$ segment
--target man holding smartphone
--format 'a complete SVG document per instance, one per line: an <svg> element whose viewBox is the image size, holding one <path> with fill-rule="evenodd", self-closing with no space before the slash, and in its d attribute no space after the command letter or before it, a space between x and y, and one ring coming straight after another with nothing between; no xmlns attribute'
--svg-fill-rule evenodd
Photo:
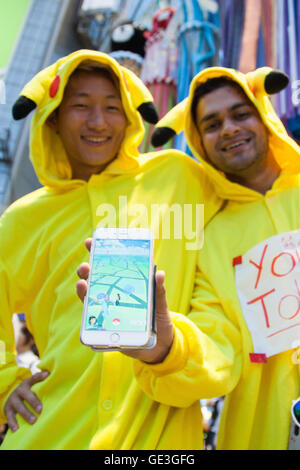
<svg viewBox="0 0 300 470"><path fill-rule="evenodd" d="M8 422L10 429L3 444L3 449L202 449L202 437L200 404L194 388L193 367L185 387L169 392L165 378L173 375L174 363L179 370L188 359L193 363L197 355L197 327L182 315L171 316L166 312L164 294L166 289L170 310L187 313L194 280L199 232L203 224L199 217L199 207L205 199L205 223L215 214L220 204L200 165L180 152L171 150L140 156L138 150L144 131L139 113L154 123L151 96L137 77L108 56L94 51L77 51L40 72L24 89L14 108L14 118L22 118L35 108L30 135L30 158L43 187L15 202L0 218L0 339L5 345L5 360L0 369L0 422ZM149 228L156 234L154 260L159 270L166 272L166 282L161 271L157 272L157 345L153 349L131 353L140 360L115 352L96 353L80 343L80 329L82 309L74 288L77 267L88 258L83 243L100 226ZM16 365L14 353L14 339L11 317L17 311L25 312L28 328L33 335L41 360L39 366L41 373L31 376L29 371ZM148 393L144 374L139 367L147 362L157 380L155 397ZM188 356L180 354L189 334L196 338ZM176 254L176 270L173 262Z"/></svg>

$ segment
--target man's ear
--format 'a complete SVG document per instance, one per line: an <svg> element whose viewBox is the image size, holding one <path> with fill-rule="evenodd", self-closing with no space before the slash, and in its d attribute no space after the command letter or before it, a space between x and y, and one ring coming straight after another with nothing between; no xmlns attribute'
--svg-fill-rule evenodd
<svg viewBox="0 0 300 470"><path fill-rule="evenodd" d="M46 121L46 123L52 130L58 134L59 133L58 128L58 109L55 109L48 117Z"/></svg>

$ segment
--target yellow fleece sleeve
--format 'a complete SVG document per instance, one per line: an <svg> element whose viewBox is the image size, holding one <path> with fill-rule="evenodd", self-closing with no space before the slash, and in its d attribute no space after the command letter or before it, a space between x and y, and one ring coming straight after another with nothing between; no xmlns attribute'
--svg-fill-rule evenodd
<svg viewBox="0 0 300 470"><path fill-rule="evenodd" d="M32 375L29 369L22 368L17 365L14 352L15 348L14 329L13 330L12 316L15 311L13 305L14 286L12 282L9 281L7 268L4 265L3 261L0 260L0 303L1 307L0 312L0 423L2 424L6 423L6 417L3 410L6 401L11 392L25 379Z"/></svg>
<svg viewBox="0 0 300 470"><path fill-rule="evenodd" d="M167 357L162 363L153 365L145 364L138 360L134 361L134 367L136 378L143 391L155 401L171 406L180 407L187 407L199 399L215 397L227 394L234 388L240 378L242 360L241 347L241 335L237 326L226 316L222 304L209 281L197 269L190 313L187 317L177 313L171 313L175 331L175 338L171 349Z"/></svg>

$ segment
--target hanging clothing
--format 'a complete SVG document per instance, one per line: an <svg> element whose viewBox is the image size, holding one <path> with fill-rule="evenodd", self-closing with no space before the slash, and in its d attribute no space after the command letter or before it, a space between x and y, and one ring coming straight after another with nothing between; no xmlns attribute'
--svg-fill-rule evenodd
<svg viewBox="0 0 300 470"><path fill-rule="evenodd" d="M176 37L178 30L178 24L179 18L175 8L165 8L156 11L152 19L152 29L146 34L147 40L145 50L145 58L142 69L141 78L151 92L158 110L160 119L176 104L177 96L176 69L178 65ZM142 152L152 151L151 140L153 129L152 125L146 125L146 131L143 143L141 148ZM171 142L162 148L164 149L173 147Z"/></svg>
<svg viewBox="0 0 300 470"><path fill-rule="evenodd" d="M182 3L183 21L178 34L178 68L177 85L178 89L177 98L177 102L180 102L188 96L190 84L195 75L207 67L219 65L219 38L220 32L219 7L217 2L209 2L193 0L184 0ZM191 155L185 140L184 133L175 137L174 147Z"/></svg>
<svg viewBox="0 0 300 470"><path fill-rule="evenodd" d="M261 3L261 19L262 23L263 39L265 50L265 65L273 68L277 68L276 51L276 40L275 42L276 34L275 35L276 27L276 2L270 0L266 0Z"/></svg>
<svg viewBox="0 0 300 470"><path fill-rule="evenodd" d="M238 70L241 50L241 40L243 36L243 32L245 13L245 0L219 0L221 28L220 27L221 35L221 65L225 67L230 67Z"/></svg>
<svg viewBox="0 0 300 470"><path fill-rule="evenodd" d="M239 61L239 66L238 68L241 72L246 73L253 70L257 68L258 41L260 29L261 15L261 1L259 0L255 2L251 0L246 0L246 5L244 25L242 42L241 47L241 53Z"/></svg>

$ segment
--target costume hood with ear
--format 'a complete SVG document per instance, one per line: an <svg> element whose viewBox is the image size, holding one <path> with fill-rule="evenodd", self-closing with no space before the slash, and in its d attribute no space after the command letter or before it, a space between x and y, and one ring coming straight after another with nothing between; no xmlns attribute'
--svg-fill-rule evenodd
<svg viewBox="0 0 300 470"><path fill-rule="evenodd" d="M224 182L224 175L217 171L206 161L199 134L192 117L191 109L194 93L198 86L210 79L224 76L238 83L247 96L257 109L269 132L270 137L269 142L270 147L279 165L284 171L293 172L298 172L300 168L300 153L298 145L289 136L283 124L274 110L269 98L270 95L280 92L289 84L289 78L283 72L266 67L261 68L249 73L244 74L233 69L218 67L212 67L204 70L194 77L191 83L189 96L177 105L165 116L158 123L152 136L152 144L156 147L162 146L171 138L183 130L190 148L194 156L203 163L216 188L218 194L225 198L241 198L243 191L235 194L237 185L228 181Z"/></svg>
<svg viewBox="0 0 300 470"><path fill-rule="evenodd" d="M83 63L102 66L110 69L118 79L122 102L128 121L125 137L117 159L108 167L111 172L121 172L131 169L138 164L137 159L139 155L138 149L143 137L144 129L140 115L147 121L154 125L158 118L151 93L137 76L126 68L121 66L111 57L103 53L87 50L80 50L60 59L55 63L38 73L23 89L20 96L15 103L12 110L14 119L23 119L35 109L31 126L30 149L30 157L41 183L50 186L61 186L71 179L71 169L63 146L60 137L46 124L46 120L62 101L64 90L72 73Z"/></svg>

